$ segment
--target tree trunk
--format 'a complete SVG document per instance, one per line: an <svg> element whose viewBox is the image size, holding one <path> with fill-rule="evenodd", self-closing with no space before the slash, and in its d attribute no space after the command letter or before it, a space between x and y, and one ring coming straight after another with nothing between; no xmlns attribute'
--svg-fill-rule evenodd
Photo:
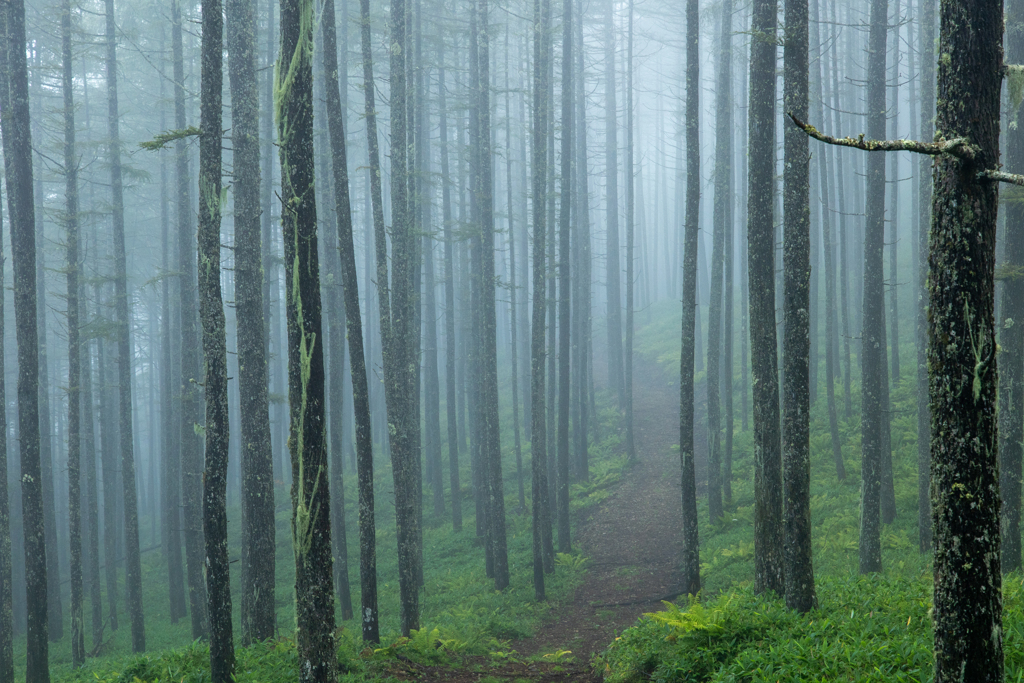
<svg viewBox="0 0 1024 683"><path fill-rule="evenodd" d="M0 680L14 681L14 668L13 567L10 506L8 479L6 392L4 353L0 353L0 395L3 399L0 409ZM7 43L11 40L7 31L6 11L0 11L0 37L6 42L0 49L0 107L9 104L8 94L9 78L7 74L9 67ZM5 323L4 311L6 294L3 282L2 219L0 219L0 292L5 292L0 297L0 344L4 341ZM14 186L8 186L10 192Z"/></svg>
<svg viewBox="0 0 1024 683"><path fill-rule="evenodd" d="M870 155L867 160L867 195L864 248L863 341L861 348L862 380L862 488L860 542L860 573L880 572L882 568L880 537L881 532L880 505L882 469L882 419L888 419L883 384L887 379L883 374L882 366L886 351L884 341L884 287L882 267L882 256L884 237L884 202L878 201L885 193L885 155ZM886 133L885 64L887 22L887 0L872 0L870 22L868 58L867 135L873 139L883 139Z"/></svg>
<svg viewBox="0 0 1024 683"><path fill-rule="evenodd" d="M275 100L282 175L282 207L285 256L288 335L288 370L291 423L289 441L292 469L293 540L295 556L296 623L300 682L323 683L336 680L337 671L327 454L326 450L324 364L313 164L313 103L312 99L313 5L312 0L281 0L281 51L276 69Z"/></svg>
<svg viewBox="0 0 1024 683"><path fill-rule="evenodd" d="M782 466L780 449L778 367L775 309L774 246L773 215L775 127L774 113L776 44L774 39L777 9L775 0L758 0L753 4L750 73L748 204L748 252L751 365L753 388L755 479L755 591L784 594L783 559L783 525Z"/></svg>
<svg viewBox="0 0 1024 683"><path fill-rule="evenodd" d="M1003 280L1002 300L999 325L1002 329L1000 343L1005 361L1000 374L999 431L1002 554L1001 565L1004 573L1021 568L1021 510L1022 442L1024 438L1024 325L1018 324L1024 321L1024 282L1019 278L1011 277ZM1011 200L1005 204L1006 218L1006 233L1005 256L1007 268L1024 267L1024 205ZM1006 5L1006 61L1015 65L1024 59L1024 3L1016 0ZM1007 128L1005 166L1009 172L1019 172L1024 166L1024 131L1012 125ZM1015 122L1020 114L1019 108L1008 113Z"/></svg>
<svg viewBox="0 0 1024 683"><path fill-rule="evenodd" d="M335 548L335 589L339 596L343 620L351 619L353 614L348 572L347 541L344 490L341 468L343 389L341 385L344 356L344 340L342 326L350 329L350 335L358 335L358 340L349 339L354 371L357 365L361 366L362 384L366 384L365 365L353 362L356 351L362 360L362 326L358 310L358 283L355 271L344 120L340 87L334 0L325 0L322 11L323 41L323 67L327 117L331 149L331 164L336 228L333 236L328 229L325 233L326 251L328 260L327 271L333 275L340 268L340 280L330 282L330 349L331 415L330 426L333 488L339 495L333 506L332 538ZM348 326L348 312L352 308L357 318L354 330ZM354 307L343 300L350 290L356 294ZM357 408L368 412L360 422L369 429L368 404ZM367 430L369 465L372 471L372 444ZM352 259L350 281L345 278L347 257ZM374 563L372 593L376 592ZM360 400L366 402L365 385ZM376 604L369 607L376 614ZM343 81L347 87L347 70Z"/></svg>
<svg viewBox="0 0 1024 683"><path fill-rule="evenodd" d="M205 444L205 469L203 473L203 529L205 544L204 565L209 606L211 680L215 683L227 683L233 679L235 659L233 641L227 536L226 492L229 443L228 383L225 319L221 294L220 259L223 39L223 12L220 0L210 0L202 6L201 120L199 141L200 163L199 173L198 286L204 368L203 384L206 401L205 423L203 431ZM235 143L247 128L247 122L232 120ZM235 160L236 171L245 158L243 145L243 157ZM243 219L249 207L244 204L239 209ZM236 143L233 151L240 152Z"/></svg>
<svg viewBox="0 0 1024 683"><path fill-rule="evenodd" d="M462 530L461 487L459 479L459 439L456 387L456 347L455 326L454 245L452 233L452 214L449 165L448 134L444 49L444 38L438 40L438 93L441 172L444 252L445 311L446 387L447 434L453 531L458 532Z"/></svg>
<svg viewBox="0 0 1024 683"><path fill-rule="evenodd" d="M15 317L18 354L18 437L21 454L22 519L24 536L27 618L25 673L27 683L48 683L47 572L40 460L39 391L35 256L35 209L33 201L32 148L26 53L25 10L23 0L13 0L0 15L0 20L6 24L0 34L6 37L0 65L0 109L10 113L1 119L14 271Z"/></svg>
<svg viewBox="0 0 1024 683"><path fill-rule="evenodd" d="M810 492L810 458L809 425L810 402L809 369L810 338L809 325L809 277L811 272L808 137L793 125L785 127L784 197L784 371L784 444L785 544L785 598L787 606L800 612L808 612L816 603L812 560ZM787 111L805 119L808 109L808 0L785 0L784 77L784 103Z"/></svg>
<svg viewBox="0 0 1024 683"><path fill-rule="evenodd" d="M577 478L583 481L589 479L588 433L589 409L588 397L589 379L592 369L590 351L591 329L591 245L589 199L589 171L587 151L586 106L586 91L584 66L583 21L582 0L578 0L575 31L576 37L576 76L575 80L577 116L575 128L576 138L576 248L573 252L578 260L575 282L576 287L574 312L577 317L575 343L577 372L575 381L574 398L578 406L578 419L575 432L575 454Z"/></svg>
<svg viewBox="0 0 1024 683"><path fill-rule="evenodd" d="M545 188L547 172L547 129L549 114L547 62L550 58L551 46L550 40L551 14L550 0L534 0L533 125L531 179L533 202L533 302L531 348L531 412L533 572L535 599L542 602L545 598L545 557L551 544L551 528L548 492L545 398L545 324L544 315L545 309L546 233Z"/></svg>
<svg viewBox="0 0 1024 683"><path fill-rule="evenodd" d="M732 0L726 0L721 9L720 56L718 66L716 94L713 230L707 358L707 398L708 456L708 506L711 523L717 522L722 516L722 477L720 369L722 326L723 273L725 254L725 233L732 228L730 221L732 140L731 61L731 24Z"/></svg>
<svg viewBox="0 0 1024 683"><path fill-rule="evenodd" d="M262 246L259 189L261 185L259 135L258 83L256 77L256 11L254 0L227 0L225 6L231 99L231 122L234 178L235 290L241 434L242 526L241 643L249 644L273 637L275 630L274 584L275 580L275 532L273 467L268 398L268 369L263 294Z"/></svg>
<svg viewBox="0 0 1024 683"><path fill-rule="evenodd" d="M928 357L932 434L933 525L935 530L934 597L935 681L1003 681L1002 601L999 547L998 447L997 440L997 356L993 321L995 242L998 189L994 182L977 179L976 172L997 167L1003 31L1001 5L993 0L941 1L939 54L951 56L939 61L936 129L951 137L965 136L978 150L972 163L946 155L936 158L929 272L929 338Z"/></svg>
<svg viewBox="0 0 1024 683"><path fill-rule="evenodd" d="M835 250L832 227L830 186L831 162L835 155L833 150L822 150L817 157L820 185L820 195L823 201L821 215L824 252L824 268L826 299L825 313L826 341L826 396L832 452L838 481L845 481L846 475L842 454L835 395L835 380L837 357L836 349L837 343L836 330L837 324L836 297ZM823 64L825 52L815 47L809 59L816 64L810 76L814 93L815 120L824 122L822 91L822 71L827 76L827 64ZM819 27L819 9L818 0L811 0L810 43L813 47L821 45Z"/></svg>
<svg viewBox="0 0 1024 683"><path fill-rule="evenodd" d="M362 604L362 630L364 642L379 643L379 618L377 601L372 439L367 387L365 411L357 405L356 410L365 422L357 427L357 452L358 482ZM361 42L364 77L365 114L369 164L370 193L376 258L376 290L381 323L381 341L383 346L385 321L389 319L389 304L386 241L384 222L376 116L370 24L370 0L361 0ZM352 350L353 382L359 382L358 362ZM359 401L358 386L353 384L354 402ZM359 320L354 311L348 319L350 325ZM382 441L386 448L387 436L383 435ZM361 374L365 382L366 374L365 368ZM351 335L349 341L351 350L352 339ZM370 251L367 244L366 253Z"/></svg>
<svg viewBox="0 0 1024 683"><path fill-rule="evenodd" d="M928 238L932 219L924 210L919 213L917 250L919 255L919 269L916 275L917 297L916 318L917 374L917 455L919 552L926 553L931 550L933 534L930 491L931 481L931 421L928 394L927 337L928 266ZM921 0L921 10L921 140L932 140L934 130L935 96L935 0ZM922 158L919 168L919 202L922 208L932 203L932 186L931 175L933 159ZM1016 16L1012 12L1007 16Z"/></svg>
<svg viewBox="0 0 1024 683"><path fill-rule="evenodd" d="M206 586L203 576L203 552L204 545L201 510L202 442L194 427L201 419L201 397L196 383L200 380L200 345L198 312L195 235L192 220L189 171L189 153L185 140L175 142L176 153L179 293L181 373L180 446L182 493L191 631L192 639L205 639L208 635L208 608ZM178 0L172 0L172 43L175 92L175 128L182 131L186 126L181 5Z"/></svg>
<svg viewBox="0 0 1024 683"><path fill-rule="evenodd" d="M83 666L85 659L82 554L81 491L81 390L79 301L78 267L80 263L78 241L78 170L75 141L73 55L72 50L72 21L70 0L64 0L61 13L62 61L62 86L64 105L64 161L66 206L64 221L67 256L66 273L67 291L68 377L68 465L70 528L71 638L72 668Z"/></svg>
<svg viewBox="0 0 1024 683"><path fill-rule="evenodd" d="M608 386L617 395L619 407L624 407L625 402L622 357L622 344L621 331L622 327L618 222L619 218L618 197L618 179L619 169L618 158L614 10L615 5L613 0L606 2L605 35L605 44L606 190L606 280L607 302L606 320L608 341L607 352Z"/></svg>
<svg viewBox="0 0 1024 683"><path fill-rule="evenodd" d="M701 588L694 452L694 369L697 260L700 194L699 122L699 25L697 0L687 0L686 7L687 34L686 39L686 96L685 119L687 164L686 211L684 226L684 242L680 387L680 451L682 471L682 500L683 548L681 593L697 596Z"/></svg>
<svg viewBox="0 0 1024 683"><path fill-rule="evenodd" d="M573 168L574 164L572 155L574 75L572 0L563 0L561 135L561 176L560 181L558 326L559 340L557 455L557 525L559 553L571 553L569 489L570 347L570 293L571 277L570 244ZM626 385L627 452L633 457L631 441L632 431L630 405L631 387ZM631 338L631 308L628 301L633 289L627 278L627 352ZM631 364L626 358L626 379L630 377Z"/></svg>

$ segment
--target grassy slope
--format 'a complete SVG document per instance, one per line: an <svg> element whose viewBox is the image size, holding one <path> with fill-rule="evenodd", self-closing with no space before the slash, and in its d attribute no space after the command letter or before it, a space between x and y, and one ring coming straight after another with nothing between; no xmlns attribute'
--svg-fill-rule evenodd
<svg viewBox="0 0 1024 683"><path fill-rule="evenodd" d="M375 655L362 650L358 621L339 622L339 654L344 666L357 678L365 675L367 662L401 652L419 659L434 660L448 652L483 654L507 651L506 641L529 636L549 607L533 602L532 575L532 541L529 511L519 513L508 377L503 377L501 421L511 584L505 592L496 592L484 573L483 548L475 542L475 516L471 496L468 456L462 458L463 531L458 535L451 530L450 515L434 520L427 509L424 521L425 588L421 594L421 639L406 643L399 638L397 568L391 464L379 457L375 465L379 604L383 650ZM145 657L133 658L122 600L122 626L117 632L105 631L101 656L90 660L78 673L70 670L70 638L51 645L51 668L55 681L152 681L159 680L196 681L209 680L208 649L191 642L188 617L173 625L169 622L166 574L159 552L144 553L143 568L148 651ZM294 565L291 549L289 493L279 485L277 493L277 621L282 640L239 651L238 681L293 680L296 665L292 640ZM602 442L591 444L591 483L573 486L573 510L601 501L625 465L616 428L618 417L605 396L598 394ZM353 602L358 615L359 595L358 554L355 508L356 497L354 472L345 480L350 577ZM559 558L555 574L548 576L548 597L555 602L568 598L583 575L585 563L580 558ZM239 509L229 509L230 559L239 557ZM23 676L25 636L15 639L17 676ZM530 449L525 441L523 466L529 506ZM233 595L238 595L240 574L237 563L231 573ZM239 600L233 600L237 638ZM446 644L442 653L435 649L438 638ZM87 599L85 624L92 623ZM427 488L424 503L429 507L431 499ZM87 633L87 649L94 647Z"/></svg>
<svg viewBox="0 0 1024 683"><path fill-rule="evenodd" d="M812 408L811 449L813 548L819 608L804 617L788 611L780 600L755 597L752 590L753 560L753 468L751 432L737 432L734 444L734 501L721 524L708 524L706 501L699 508L704 605L678 608L667 605L665 612L645 617L614 642L599 663L610 680L701 681L853 680L914 681L931 679L932 637L929 615L932 583L930 558L917 553L916 426L913 367L909 362L901 383L893 392L892 441L898 518L882 530L884 575L858 576L860 458L859 375L854 357L854 419L843 421L842 384L836 389L847 481L838 483L832 458L824 389ZM662 365L667 372L678 372L680 315L675 306L655 306L654 322L637 332L638 355ZM1012 573L1004 582L1004 644L1007 657L1007 681L1024 677L1024 577ZM913 348L909 343L902 350L904 358L912 358ZM738 393L736 398L736 430L740 429ZM737 355L735 389L739 392L739 364ZM824 357L818 375L824 383Z"/></svg>

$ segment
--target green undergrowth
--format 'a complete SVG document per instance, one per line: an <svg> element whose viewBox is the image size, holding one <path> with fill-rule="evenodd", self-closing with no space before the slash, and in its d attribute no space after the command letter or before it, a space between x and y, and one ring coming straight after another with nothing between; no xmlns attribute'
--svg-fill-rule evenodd
<svg viewBox="0 0 1024 683"><path fill-rule="evenodd" d="M755 596L751 586L733 589L704 604L695 602L678 606L666 603L665 611L648 614L614 641L597 661L609 683L629 683L643 681L675 682L876 681L926 681L932 678L931 581L929 573L914 577L880 575L851 578L829 576L817 580L819 607L804 616L786 608L780 599ZM1007 681L1024 679L1024 577L1017 573L1007 576L1004 585L1004 646Z"/></svg>
<svg viewBox="0 0 1024 683"><path fill-rule="evenodd" d="M664 611L647 615L620 636L599 659L598 664L610 681L728 681L833 680L919 681L931 678L932 657L930 556L918 553L915 379L911 362L892 392L891 432L897 517L881 531L884 573L867 577L858 576L860 461L859 376L857 357L853 355L852 416L846 419L842 381L835 383L845 481L838 480L828 426L823 352L818 372L820 386L811 412L811 517L818 608L806 616L791 612L779 599L753 596L753 433L741 429L739 358L733 362L736 424L733 448L733 495L721 520L711 525L705 499L698 503L702 591L701 602L667 604ZM652 322L637 331L637 352L641 359L660 364L667 376L678 376L680 316L676 304L657 304ZM1024 576L1006 576L1004 629L1008 680L1024 679ZM909 342L900 349L904 359L912 359L915 351ZM701 415L695 428L707 429Z"/></svg>
<svg viewBox="0 0 1024 683"><path fill-rule="evenodd" d="M376 459L375 470L379 610L381 617L381 647L363 648L359 619L359 589L355 475L347 471L345 483L349 571L355 619L338 622L339 663L352 679L375 679L386 673L387 661L407 659L428 664L454 664L469 655L499 658L512 657L510 642L531 636L541 621L549 616L551 604L570 599L586 572L587 558L579 555L558 555L555 574L546 576L548 603L536 604L532 584L532 543L530 505L530 443L523 440L523 471L528 506L520 510L513 441L510 393L505 376L502 389L502 447L511 585L499 593L485 574L484 549L476 537L469 457L461 459L462 532L452 531L446 457L445 468L445 516L433 516L430 486L424 487L424 586L420 595L422 629L410 639L400 638L397 557L391 465L383 456ZM99 657L90 657L80 671L70 671L69 626L65 638L51 645L51 670L55 681L97 681L125 683L167 681L204 681L209 679L208 649L201 643L192 643L188 616L171 625L168 615L166 567L158 551L143 554L144 596L148 653L138 657L130 655L130 630L122 601L119 631L105 630ZM289 492L279 483L277 491L276 607L279 639L238 650L238 681L294 681L297 661L294 643L294 561L291 546ZM597 393L599 440L590 443L590 480L572 486L573 514L602 501L627 466L620 444L619 417L609 396ZM239 509L229 508L229 548L232 561L240 555ZM240 564L233 563L231 573L233 596L240 590ZM21 658L17 675L23 675L24 636L16 640L16 656ZM234 599L236 643L239 601ZM93 649L90 634L86 635L86 648ZM91 620L87 599L85 624Z"/></svg>

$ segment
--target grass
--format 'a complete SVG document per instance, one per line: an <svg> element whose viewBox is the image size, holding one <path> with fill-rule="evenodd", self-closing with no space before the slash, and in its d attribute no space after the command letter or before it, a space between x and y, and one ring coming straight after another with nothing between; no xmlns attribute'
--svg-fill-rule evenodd
<svg viewBox="0 0 1024 683"><path fill-rule="evenodd" d="M549 603L539 604L533 600L531 523L529 511L519 512L514 460L509 391L502 391L502 438L511 585L499 593L484 573L484 550L475 537L475 510L471 496L468 456L462 459L463 532L453 532L449 515L435 519L425 510L424 527L425 584L420 596L422 630L410 640L400 638L398 621L397 544L395 536L391 464L381 457L375 464L378 578L382 647L365 651L360 640L358 546L349 545L350 580L356 619L338 623L339 661L351 679L372 678L381 673L374 663L401 656L424 662L447 662L469 654L501 657L507 654L509 641L529 637L550 610L550 604L569 599L586 572L586 559L577 555L558 555L555 574L546 576ZM119 631L106 630L100 657L92 658L78 671L70 670L70 637L50 645L51 671L54 681L203 681L209 679L208 649L202 643L192 643L188 616L174 624L169 621L166 570L159 552L143 554L143 581L148 653L138 657L131 655L129 624L121 600ZM294 644L294 561L291 547L289 494L281 485L277 491L276 613L280 639L238 650L238 681L293 681L297 662ZM619 446L618 415L605 395L597 394L602 441L590 444L590 480L572 488L573 513L602 501L627 464ZM347 538L357 539L355 476L346 474ZM239 509L228 510L230 559L239 557ZM25 638L16 639L16 675L24 676ZM524 442L524 466L529 507L530 443ZM233 595L238 596L240 576L236 563L231 572ZM235 632L237 638L239 600L233 600ZM87 599L85 624L91 623ZM87 632L87 648L93 647Z"/></svg>
<svg viewBox="0 0 1024 683"><path fill-rule="evenodd" d="M931 556L918 553L915 382L907 372L892 392L892 447L898 517L882 531L884 573L865 577L858 574L860 463L859 378L853 375L854 419L844 421L841 384L837 384L842 450L847 473L846 482L837 481L831 450L824 389L820 390L811 414L811 493L813 552L818 608L804 616L787 609L779 598L753 595L753 480L752 433L735 433L733 499L722 521L711 525L705 500L699 504L703 593L700 601L665 606L663 611L646 615L614 641L596 662L610 683L639 681L926 681L932 677ZM1024 679L1024 576L1014 573L1004 578L1004 645L1007 681ZM678 365L680 316L674 305L655 312L653 323L637 331L638 354L674 373ZM909 343L901 350L904 358L914 357ZM824 358L818 375L824 383ZM734 389L739 389L737 361Z"/></svg>

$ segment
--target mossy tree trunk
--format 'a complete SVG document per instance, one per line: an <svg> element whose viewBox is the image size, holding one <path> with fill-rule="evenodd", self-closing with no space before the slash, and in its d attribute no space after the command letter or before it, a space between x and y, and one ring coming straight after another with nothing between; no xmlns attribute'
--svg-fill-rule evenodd
<svg viewBox="0 0 1024 683"><path fill-rule="evenodd" d="M1000 420L999 431L1002 557L1002 571L1007 572L1021 568L1021 514L1022 442L1024 438L1024 279L1011 277L1003 280L1000 320L995 321L1002 329L999 340L1004 361L1001 368L999 406ZM1024 266L1024 205L1017 200L1003 203L1006 214L1005 253L1007 267L1014 269ZM1024 2L1013 0L1006 3L1006 61L1016 65L1024 62ZM1010 118L1018 120L1018 125L1009 127L1006 133L1005 167L1010 172L1020 172L1024 167L1024 133L1019 124L1020 110L1019 106L1017 111L1009 112Z"/></svg>
<svg viewBox="0 0 1024 683"><path fill-rule="evenodd" d="M205 440L205 468L203 474L203 529L205 544L204 568L209 608L211 680L215 683L228 683L233 680L235 659L232 626L227 533L226 495L229 443L228 385L225 318L221 293L220 260L223 46L223 16L221 0L209 0L202 6L202 20L199 163L199 222L197 238L199 311L202 329L202 346L204 363L203 384L206 401L204 432ZM240 207L244 218L247 206Z"/></svg>
<svg viewBox="0 0 1024 683"><path fill-rule="evenodd" d="M275 104L282 176L282 211L285 254L290 422L289 446L292 468L293 542L296 572L295 585L299 680L305 683L323 683L336 680L337 670L326 429L324 361L314 180L312 74L314 11L312 0L281 0L281 51L276 69Z"/></svg>
<svg viewBox="0 0 1024 683"><path fill-rule="evenodd" d="M0 407L0 680L14 681L13 565L10 514L10 502L8 490L8 469L6 399ZM6 92L9 87L7 45L9 40L4 10L0 12L0 36L6 43L0 47L0 91L0 106L8 103ZM3 354L0 354L0 396L5 396L5 366ZM4 291L3 280L2 218L0 218L0 291ZM0 296L0 340L4 340L4 296ZM8 191L14 189L8 185Z"/></svg>
<svg viewBox="0 0 1024 683"><path fill-rule="evenodd" d="M936 128L950 139L963 135L978 149L972 162L945 155L935 162L928 283L929 291L929 390L931 411L932 513L935 534L934 591L935 682L967 680L981 682L1003 680L997 421L997 351L993 320L995 247L998 188L994 182L977 179L977 172L998 167L1003 15L999 0L941 0L938 78Z"/></svg>

